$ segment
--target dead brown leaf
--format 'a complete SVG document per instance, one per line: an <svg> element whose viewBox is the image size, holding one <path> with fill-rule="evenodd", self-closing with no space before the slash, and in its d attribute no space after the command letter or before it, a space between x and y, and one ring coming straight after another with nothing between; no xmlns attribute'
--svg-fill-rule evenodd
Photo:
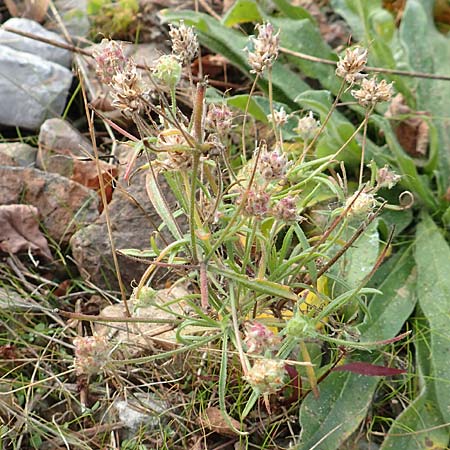
<svg viewBox="0 0 450 450"><path fill-rule="evenodd" d="M222 435L231 436L236 436L236 432L231 428L229 424L224 417L220 409L216 407L210 407L205 410L204 416L200 418L201 424L206 428L212 431ZM230 418L232 424L236 429L240 430L241 426L240 422L232 418Z"/></svg>
<svg viewBox="0 0 450 450"><path fill-rule="evenodd" d="M398 94L392 101L388 110L384 116L394 119L393 125L398 140L405 152L414 157L422 157L426 156L429 142L429 126L422 116L428 116L429 113L422 111L413 111L406 103L402 94ZM407 116L408 114L412 116L399 120L394 120L399 116Z"/></svg>
<svg viewBox="0 0 450 450"><path fill-rule="evenodd" d="M30 251L48 259L53 259L46 239L39 230L38 215L39 217L38 209L30 205L24 205L14 204L12 205L0 205L0 228L1 232L0 239L0 251L13 254L17 253Z"/></svg>
<svg viewBox="0 0 450 450"><path fill-rule="evenodd" d="M82 161L74 158L73 173L70 179L98 192L100 189L100 181L98 175L97 166L95 161ZM108 203L112 200L113 191L112 180L117 178L118 174L118 169L113 165L106 163L103 161L99 161L101 171L105 187L106 198ZM100 211L103 209L100 201L99 207Z"/></svg>

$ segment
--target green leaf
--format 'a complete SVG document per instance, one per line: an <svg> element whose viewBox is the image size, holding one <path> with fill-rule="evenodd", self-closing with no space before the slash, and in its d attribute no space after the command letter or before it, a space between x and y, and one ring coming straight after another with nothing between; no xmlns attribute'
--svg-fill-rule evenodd
<svg viewBox="0 0 450 450"><path fill-rule="evenodd" d="M278 29L280 29L280 40L281 46L291 50L313 56L334 60L338 59L336 55L323 39L320 33L318 26L310 20L306 19L300 20L296 20L289 18L279 18L271 17L267 19ZM318 79L324 88L325 88L336 94L339 89L341 82L335 74L335 67L310 61L295 57L290 57L289 60L294 65L305 75L311 78Z"/></svg>
<svg viewBox="0 0 450 450"><path fill-rule="evenodd" d="M380 275L376 275L382 281L373 285L383 293L381 295L376 294L371 298L368 309L369 313L364 322L359 328L362 335L360 339L363 342L380 341L389 339L397 335L415 307L417 299L416 290L416 281L417 275L411 246L407 249L400 252L379 269Z"/></svg>
<svg viewBox="0 0 450 450"><path fill-rule="evenodd" d="M304 8L297 6L293 6L289 1L285 0L273 0L273 2L284 15L292 19L308 19L314 23L316 23L314 19L308 11Z"/></svg>
<svg viewBox="0 0 450 450"><path fill-rule="evenodd" d="M313 395L308 395L301 405L300 414L300 421L302 429L300 437L301 441L295 450L309 450L313 448L323 450L336 450L354 431L365 416L372 399L373 394L379 381L379 377L372 377L359 375L348 372L335 372L330 375L319 385L320 396L317 400Z"/></svg>
<svg viewBox="0 0 450 450"><path fill-rule="evenodd" d="M259 8L257 4L254 0L237 0L222 19L222 23L227 27L231 27L237 24L249 22L254 22L262 20L261 14Z"/></svg>
<svg viewBox="0 0 450 450"><path fill-rule="evenodd" d="M450 329L449 325L450 313L450 280L449 276L450 262L450 248L437 226L429 216L425 215L417 227L415 257L417 265L418 276L417 281L417 292L420 306L430 325L430 345L431 371L438 402L445 423L450 423Z"/></svg>
<svg viewBox="0 0 450 450"><path fill-rule="evenodd" d="M400 36L402 44L407 51L409 62L413 70L431 73L448 75L450 71L450 37L442 35L435 27L433 15L434 0L409 0L406 5L400 28ZM417 110L423 110L431 113L433 123L438 131L439 139L439 170L437 174L439 185L446 189L450 182L450 128L445 119L449 113L448 100L450 96L450 82L443 80L417 79ZM444 196L444 191L439 193Z"/></svg>
<svg viewBox="0 0 450 450"><path fill-rule="evenodd" d="M248 113L257 120L258 120L264 123L268 123L267 115L262 106L258 101L258 97L253 96L250 100L250 102L248 102L249 95L245 94L246 95L239 95L228 98L226 101L228 105L233 106L240 109L241 111L245 111L248 103Z"/></svg>
<svg viewBox="0 0 450 450"><path fill-rule="evenodd" d="M443 450L448 448L449 438L449 430L441 426L444 422L439 409L433 382L431 376L431 367L429 353L431 343L429 339L430 335L428 331L430 325L422 317L417 323L415 333L416 358L419 376L420 388L419 394L415 399L398 417L392 425L380 450L419 450L426 449Z"/></svg>

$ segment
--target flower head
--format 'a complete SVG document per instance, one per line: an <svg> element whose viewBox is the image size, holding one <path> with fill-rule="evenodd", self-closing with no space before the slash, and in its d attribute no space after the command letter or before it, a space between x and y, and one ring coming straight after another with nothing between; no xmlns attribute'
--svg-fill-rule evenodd
<svg viewBox="0 0 450 450"><path fill-rule="evenodd" d="M75 357L74 364L77 375L92 375L103 369L109 358L109 344L107 339L105 336L93 335L94 336L79 337L75 338L73 342L75 347Z"/></svg>
<svg viewBox="0 0 450 450"><path fill-rule="evenodd" d="M377 188L384 188L391 189L401 180L401 176L390 170L387 165L382 168L378 169L376 178L377 184Z"/></svg>
<svg viewBox="0 0 450 450"><path fill-rule="evenodd" d="M133 60L130 59L122 71L117 72L113 77L109 87L111 87L112 105L125 113L139 113L145 106L145 101L148 97L148 89L144 88L141 77Z"/></svg>
<svg viewBox="0 0 450 450"><path fill-rule="evenodd" d="M209 130L218 132L222 134L228 132L232 125L233 115L232 111L226 105L222 105L210 104L208 110L205 121L205 127Z"/></svg>
<svg viewBox="0 0 450 450"><path fill-rule="evenodd" d="M257 74L262 74L266 68L271 67L278 55L279 49L279 30L276 34L273 27L269 22L255 26L258 33L258 37L252 36L249 38L250 42L250 48L246 48L245 50L248 54L248 62L252 68L249 72Z"/></svg>
<svg viewBox="0 0 450 450"><path fill-rule="evenodd" d="M107 39L103 39L102 41L93 53L94 58L96 65L96 73L102 83L110 84L116 74L123 71L127 65L128 60L124 54L122 45L116 41Z"/></svg>
<svg viewBox="0 0 450 450"><path fill-rule="evenodd" d="M346 82L352 85L368 75L360 73L365 69L367 61L367 56L368 52L367 49L360 47L356 47L352 49L347 47L344 57L340 57L340 58L337 64L336 75L345 79Z"/></svg>
<svg viewBox="0 0 450 450"><path fill-rule="evenodd" d="M272 331L264 325L258 322L246 323L246 333L244 341L247 346L247 353L258 353L260 354L271 348L275 345L280 341L278 337L274 335Z"/></svg>
<svg viewBox="0 0 450 450"><path fill-rule="evenodd" d="M180 63L178 59L175 55L163 55L156 61L156 65L153 69L153 74L155 79L163 83L171 88L173 88L177 85L180 80L182 72L182 68Z"/></svg>
<svg viewBox="0 0 450 450"><path fill-rule="evenodd" d="M359 104L365 107L373 106L380 102L390 101L392 97L393 93L393 83L387 83L384 79L379 82L377 81L376 77L373 77L369 79L363 79L361 83L361 88L358 90L352 90L351 93L353 97L357 100Z"/></svg>
<svg viewBox="0 0 450 450"><path fill-rule="evenodd" d="M269 152L266 145L263 143L263 149L260 156L259 163L259 169L262 176L266 181L281 179L285 174L287 170L288 166L288 162L287 157L283 154L281 150L277 149Z"/></svg>
<svg viewBox="0 0 450 450"><path fill-rule="evenodd" d="M320 122L315 119L311 110L307 115L299 119L297 127L294 129L303 140L304 141L310 141L315 135L317 131L320 127Z"/></svg>
<svg viewBox="0 0 450 450"><path fill-rule="evenodd" d="M259 189L257 190L251 190L245 195L244 191L238 200L238 205L245 201L243 210L244 214L249 216L253 216L257 218L262 218L266 215L269 210L270 195L264 190Z"/></svg>
<svg viewBox="0 0 450 450"><path fill-rule="evenodd" d="M351 205L349 212L350 215L357 217L365 216L369 213L375 208L376 204L376 200L373 194L369 193L362 191L364 192L359 193L357 192L347 199L345 206L347 207Z"/></svg>
<svg viewBox="0 0 450 450"><path fill-rule="evenodd" d="M272 211L273 216L277 219L286 222L292 222L298 220L300 218L297 212L297 207L296 203L297 203L295 198L291 196L286 196L280 200L273 206Z"/></svg>
<svg viewBox="0 0 450 450"><path fill-rule="evenodd" d="M244 378L253 388L261 393L274 393L280 389L283 385L286 374L284 361L263 358L256 360L253 366Z"/></svg>
<svg viewBox="0 0 450 450"><path fill-rule="evenodd" d="M184 66L190 64L198 52L199 46L197 36L193 27L186 26L182 20L177 28L171 24L169 25L170 29L169 33L172 43L172 51L179 59Z"/></svg>
<svg viewBox="0 0 450 450"><path fill-rule="evenodd" d="M270 123L274 123L277 126L282 126L287 123L288 117L288 116L283 106L278 110L274 110L272 114L267 115L267 118Z"/></svg>

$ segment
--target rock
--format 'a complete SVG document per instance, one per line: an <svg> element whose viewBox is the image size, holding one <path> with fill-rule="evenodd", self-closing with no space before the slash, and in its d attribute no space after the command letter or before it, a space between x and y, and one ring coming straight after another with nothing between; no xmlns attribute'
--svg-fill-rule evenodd
<svg viewBox="0 0 450 450"><path fill-rule="evenodd" d="M139 300L133 299L129 300L128 305L134 318L141 318L143 322L131 323L114 322L110 325L106 322L99 322L95 324L95 332L101 336L105 336L121 344L130 344L121 346L124 358L135 357L149 346L154 347L155 343L168 351L176 347L177 340L176 336L177 332L175 324L178 316L185 316L188 306L185 301L186 297L191 294L184 285L176 285L169 288L150 292L147 287L147 293L143 294ZM124 305L120 304L106 306L99 314L104 318L121 318L126 317ZM196 326L188 326L183 329L183 335L193 335L204 332L207 328ZM158 341L152 342L152 337L157 337ZM168 321L162 324L161 321Z"/></svg>
<svg viewBox="0 0 450 450"><path fill-rule="evenodd" d="M141 249L149 248L149 237L155 230L155 225L159 226L161 220L151 205L147 196L145 186L146 173L140 173L133 177L131 185L127 187L123 179L119 179L119 186L115 191L111 202L108 207L113 229L113 236L116 249L126 249L130 248ZM96 222L77 232L72 238L70 242L72 248L73 256L82 276L100 287L110 289L117 289L118 285L112 257L110 245L104 213ZM139 280L146 268L145 264L120 256L119 258L122 278L127 289L133 280ZM168 234L164 233L165 241L170 242ZM119 158L123 164L126 157Z"/></svg>
<svg viewBox="0 0 450 450"><path fill-rule="evenodd" d="M65 106L67 94L72 83L72 73L67 69L55 63L47 61L35 55L17 51L0 44L0 90L2 97L0 104L0 123L4 125L15 126L31 129L37 129L47 118L57 116L61 114Z"/></svg>
<svg viewBox="0 0 450 450"><path fill-rule="evenodd" d="M32 205L38 208L43 226L47 233L56 241L63 244L67 243L74 232L87 223L92 223L98 216L98 199L96 194L87 188L56 174L48 173L36 169L0 166L0 204L6 205L22 203Z"/></svg>
<svg viewBox="0 0 450 450"><path fill-rule="evenodd" d="M66 41L59 35L46 29L38 23L32 20L24 18L11 18L4 23L0 30L0 44L21 52L25 52L30 54L37 55L44 59L61 65L68 68L71 65L72 55L70 51L33 39L25 37L19 35L5 30L4 28L7 27L43 37L57 42L66 43Z"/></svg>
<svg viewBox="0 0 450 450"><path fill-rule="evenodd" d="M85 37L89 32L90 26L87 11L87 0L54 0L55 6L63 22L68 33L72 37ZM56 20L55 21L53 15L50 11L51 21L46 23L47 28L51 29L52 28L58 29L59 26Z"/></svg>
<svg viewBox="0 0 450 450"><path fill-rule="evenodd" d="M0 165L20 166L25 167L32 167L35 165L37 150L36 148L24 143L17 142L17 143L11 142L13 143L0 143Z"/></svg>
<svg viewBox="0 0 450 450"><path fill-rule="evenodd" d="M73 175L74 167L74 157L88 157L93 154L92 146L89 140L84 137L81 133L66 121L58 118L53 118L45 121L40 128L38 143L38 151L36 165L39 169L60 174L69 178Z"/></svg>

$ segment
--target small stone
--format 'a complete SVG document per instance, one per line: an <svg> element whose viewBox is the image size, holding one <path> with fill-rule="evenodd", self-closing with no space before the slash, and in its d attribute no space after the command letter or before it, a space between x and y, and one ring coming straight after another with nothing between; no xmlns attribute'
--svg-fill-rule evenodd
<svg viewBox="0 0 450 450"><path fill-rule="evenodd" d="M60 174L69 178L73 175L74 169L74 158L79 157L88 157L94 153L90 141L83 136L72 126L68 122L58 118L53 118L45 121L40 128L39 138L38 143L39 147L36 164L39 169Z"/></svg>
<svg viewBox="0 0 450 450"><path fill-rule="evenodd" d="M42 224L47 233L56 241L63 244L67 243L74 232L87 223L92 223L98 216L98 198L94 192L83 186L57 174L47 173L36 169L28 168L0 166L0 204L6 205L11 204L28 204L38 207Z"/></svg>
<svg viewBox="0 0 450 450"><path fill-rule="evenodd" d="M25 52L30 54L37 55L43 59L59 64L65 67L70 67L72 59L72 55L70 51L30 38L25 37L5 30L4 27L15 29L65 44L66 42L61 36L53 32L47 30L38 23L32 20L24 18L11 18L4 23L0 30L0 44L21 52Z"/></svg>
<svg viewBox="0 0 450 450"><path fill-rule="evenodd" d="M24 143L16 142L10 143L0 143L0 165L18 166L25 167L33 167L35 164L37 152L36 148Z"/></svg>
<svg viewBox="0 0 450 450"><path fill-rule="evenodd" d="M0 104L0 124L21 127L33 130L38 129L47 118L58 116L63 112L66 103L66 99L72 80L72 72L58 64L48 61L34 54L18 51L4 45L0 45L0 90L2 97Z"/></svg>

